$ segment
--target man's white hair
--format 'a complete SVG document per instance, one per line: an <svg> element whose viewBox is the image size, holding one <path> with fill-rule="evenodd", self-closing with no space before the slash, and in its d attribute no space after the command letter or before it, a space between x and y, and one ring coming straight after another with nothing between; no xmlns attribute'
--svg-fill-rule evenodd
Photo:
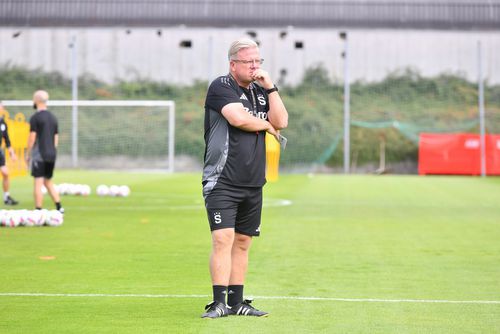
<svg viewBox="0 0 500 334"><path fill-rule="evenodd" d="M242 37L237 40L234 41L231 45L228 52L228 59L231 60L236 60L238 52L242 49L249 48L258 48L258 44L254 41L246 37Z"/></svg>

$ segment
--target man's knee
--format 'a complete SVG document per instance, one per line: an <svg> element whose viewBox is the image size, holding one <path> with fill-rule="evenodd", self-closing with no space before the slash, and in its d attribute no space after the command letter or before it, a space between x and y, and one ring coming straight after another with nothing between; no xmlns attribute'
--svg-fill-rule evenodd
<svg viewBox="0 0 500 334"><path fill-rule="evenodd" d="M216 251L222 251L226 250L231 249L234 239L234 230L229 228L227 229L214 230L212 233L212 246L215 252Z"/></svg>
<svg viewBox="0 0 500 334"><path fill-rule="evenodd" d="M236 232L234 239L233 248L236 248L241 251L248 251L250 247L252 239L252 237L250 236L245 235L237 233Z"/></svg>
<svg viewBox="0 0 500 334"><path fill-rule="evenodd" d="M9 175L8 170L6 167L7 166L2 166L1 168L0 166L0 171L2 175L3 178L8 178Z"/></svg>

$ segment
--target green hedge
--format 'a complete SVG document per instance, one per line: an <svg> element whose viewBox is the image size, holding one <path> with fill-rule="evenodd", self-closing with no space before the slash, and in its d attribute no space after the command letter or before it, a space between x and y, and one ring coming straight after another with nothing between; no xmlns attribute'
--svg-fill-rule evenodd
<svg viewBox="0 0 500 334"><path fill-rule="evenodd" d="M457 75L445 74L430 78L423 77L410 68L389 74L383 81L373 83L355 82L351 85L351 156L358 165L379 160L379 140L386 139L386 161L392 162L417 159L417 143L415 139L421 131L443 132L464 131L477 132L478 97L476 85ZM326 162L330 165L342 166L343 110L343 82L331 82L324 68L318 66L307 70L301 83L294 87L280 87L280 93L290 114L289 127L283 132L289 139L289 145L281 160L283 164ZM111 99L130 100L174 100L176 104L176 153L190 155L202 160L204 146L203 136L204 104L207 82L199 81L190 86L181 86L141 79L134 81L121 81L109 85L89 75L79 77L79 100L107 100ZM49 90L52 99L71 99L71 80L56 72L47 73L40 70L30 70L6 65L0 68L0 99L30 99L36 88ZM500 86L486 85L486 106L487 128L490 133L500 133ZM84 152L93 148L79 148Z"/></svg>

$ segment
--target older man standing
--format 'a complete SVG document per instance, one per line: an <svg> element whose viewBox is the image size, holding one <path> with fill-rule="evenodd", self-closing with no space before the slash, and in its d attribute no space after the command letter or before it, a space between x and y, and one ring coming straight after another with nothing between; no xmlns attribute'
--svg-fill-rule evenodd
<svg viewBox="0 0 500 334"><path fill-rule="evenodd" d="M216 318L231 315L258 316L268 316L267 312L257 310L251 305L251 301L243 298L243 288L248 265L248 256L252 238L260 235L262 200L262 189L265 183L265 136L266 132L279 138L279 130L288 126L288 113L268 72L261 69L262 61L257 43L247 38L243 38L232 42L228 53L229 63L229 73L214 80L208 90L205 105L205 151L203 177L202 182L206 208L212 236L212 251L210 259L210 269L213 293L213 301L207 305L201 318Z"/></svg>

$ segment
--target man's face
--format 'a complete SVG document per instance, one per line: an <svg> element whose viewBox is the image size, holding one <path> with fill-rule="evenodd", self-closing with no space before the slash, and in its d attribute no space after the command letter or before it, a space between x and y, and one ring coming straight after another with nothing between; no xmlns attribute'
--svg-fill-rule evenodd
<svg viewBox="0 0 500 334"><path fill-rule="evenodd" d="M232 60L231 63L234 72L233 73L239 82L245 84L250 84L253 80L253 75L256 70L260 68L260 53L258 48L246 48L240 50L237 55L237 60Z"/></svg>

